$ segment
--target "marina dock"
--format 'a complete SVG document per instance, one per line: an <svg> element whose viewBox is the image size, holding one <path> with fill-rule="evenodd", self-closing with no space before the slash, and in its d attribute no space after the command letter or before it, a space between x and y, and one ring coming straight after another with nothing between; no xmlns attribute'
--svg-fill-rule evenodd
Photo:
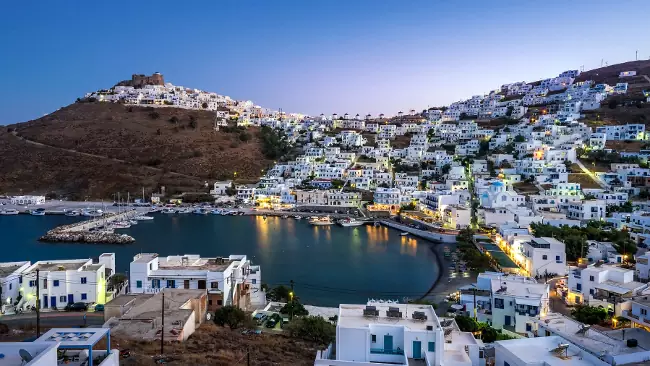
<svg viewBox="0 0 650 366"><path fill-rule="evenodd" d="M127 244L135 242L134 238L128 235L97 231L93 231L115 222L133 219L139 213L135 210L130 210L125 212L109 214L89 220L67 225L57 227L49 231L39 239L39 241L48 242L67 242L90 243L115 244Z"/></svg>

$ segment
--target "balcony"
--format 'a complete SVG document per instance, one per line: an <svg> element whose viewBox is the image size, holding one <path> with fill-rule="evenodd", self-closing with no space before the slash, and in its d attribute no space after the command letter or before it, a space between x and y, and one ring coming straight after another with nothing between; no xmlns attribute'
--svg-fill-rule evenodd
<svg viewBox="0 0 650 366"><path fill-rule="evenodd" d="M371 354L378 354L397 355L404 355L404 351L400 349L390 350L383 349L377 348L371 348L370 351Z"/></svg>

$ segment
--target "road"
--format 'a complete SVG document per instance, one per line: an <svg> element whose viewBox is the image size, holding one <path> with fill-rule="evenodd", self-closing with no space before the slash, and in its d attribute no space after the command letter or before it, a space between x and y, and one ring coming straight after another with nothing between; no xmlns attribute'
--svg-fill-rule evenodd
<svg viewBox="0 0 650 366"><path fill-rule="evenodd" d="M609 190L610 188L609 186L600 180L597 176L584 166L584 164L578 159L576 159L576 164L580 167L582 171L595 181L600 187L606 190Z"/></svg>
<svg viewBox="0 0 650 366"><path fill-rule="evenodd" d="M564 300L560 297L555 289L557 283L560 279L553 279L548 281L550 294L549 305L550 311L562 314L567 316L571 316L571 309L565 304Z"/></svg>
<svg viewBox="0 0 650 366"><path fill-rule="evenodd" d="M47 313L42 313L40 318L40 323L42 327L76 327L84 325L84 314L86 314L86 325L89 326L101 327L104 323L104 319L103 312L99 313L67 312L49 312ZM36 325L36 313L26 313L28 314L0 316L0 323L6 324L10 329L15 328Z"/></svg>

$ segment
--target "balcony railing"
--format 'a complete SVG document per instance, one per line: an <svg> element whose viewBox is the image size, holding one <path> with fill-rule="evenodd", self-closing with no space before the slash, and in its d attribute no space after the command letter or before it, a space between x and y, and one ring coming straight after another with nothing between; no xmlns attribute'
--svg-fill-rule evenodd
<svg viewBox="0 0 650 366"><path fill-rule="evenodd" d="M404 351L400 349L390 350L378 348L371 348L370 351L370 353L375 354L384 354L399 355L403 355L404 353Z"/></svg>

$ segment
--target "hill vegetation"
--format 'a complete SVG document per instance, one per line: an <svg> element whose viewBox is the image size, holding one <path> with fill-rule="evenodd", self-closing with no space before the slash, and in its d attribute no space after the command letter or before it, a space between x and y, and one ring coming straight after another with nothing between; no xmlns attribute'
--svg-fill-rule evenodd
<svg viewBox="0 0 650 366"><path fill-rule="evenodd" d="M239 182L250 182L258 179L262 171L270 167L276 155L268 154L265 142L273 137L273 133L261 134L258 128L221 127L220 131L214 131L214 114L210 112L170 108L135 107L106 103L76 103L36 120L7 126L0 133L0 192L12 194L25 193L47 193L53 196L107 198L117 191L141 192L143 186L147 192L154 192L164 185L169 193L203 190L206 182L236 177ZM283 153L286 149L283 145L276 153Z"/></svg>

